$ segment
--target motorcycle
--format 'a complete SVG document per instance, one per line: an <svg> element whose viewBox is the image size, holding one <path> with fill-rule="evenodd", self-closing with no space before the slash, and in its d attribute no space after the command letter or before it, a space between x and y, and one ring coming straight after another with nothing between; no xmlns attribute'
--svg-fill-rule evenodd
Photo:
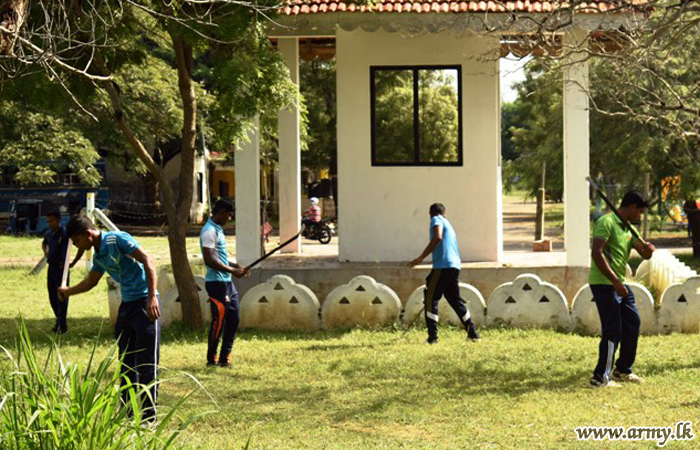
<svg viewBox="0 0 700 450"><path fill-rule="evenodd" d="M304 225L302 232L302 236L306 239L317 240L322 244L328 244L331 240L332 236L334 233L334 226L331 219L324 219L320 222L313 223L310 227Z"/></svg>

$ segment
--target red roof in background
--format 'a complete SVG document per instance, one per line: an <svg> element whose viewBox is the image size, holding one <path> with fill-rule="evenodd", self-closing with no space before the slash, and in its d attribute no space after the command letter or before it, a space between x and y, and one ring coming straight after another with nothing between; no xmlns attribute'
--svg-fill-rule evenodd
<svg viewBox="0 0 700 450"><path fill-rule="evenodd" d="M482 12L518 12L529 13L550 12L560 8L569 6L569 2L556 2L540 0L512 1L490 1L434 0L380 0L372 4L359 5L350 1L346 2L342 0L287 0L287 4L283 10L283 14L291 16L305 14L344 12L392 12L437 13ZM618 9L627 5L644 3L644 1L637 0L625 1L609 1L593 1L576 5L576 11L583 13L598 13Z"/></svg>

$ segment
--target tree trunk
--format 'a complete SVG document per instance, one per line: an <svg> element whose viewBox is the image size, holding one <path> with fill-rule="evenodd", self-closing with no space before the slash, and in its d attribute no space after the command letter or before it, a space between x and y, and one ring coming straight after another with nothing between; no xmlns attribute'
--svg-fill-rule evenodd
<svg viewBox="0 0 700 450"><path fill-rule="evenodd" d="M26 17L27 11L29 4L29 0L4 0L0 5L0 28L3 28L0 32L0 55L13 55L13 49L18 35Z"/></svg>
<svg viewBox="0 0 700 450"><path fill-rule="evenodd" d="M189 212L189 202L191 202L193 187L192 187L194 167L194 140L190 139L189 182L182 183L182 179L188 177L181 174L179 195L176 204L174 192L161 167L156 164L141 142L130 127L121 105L121 90L115 81L108 81L103 85L109 95L114 112L114 118L132 150L147 167L157 180L163 194L163 201L162 205L168 219L169 229L168 239L174 276L183 312L183 321L186 326L193 329L200 328L202 324L202 320L197 287L188 262L186 247L186 235ZM184 105L185 113L185 126L183 130L183 149L185 149L186 136L193 135L192 130L187 128L187 119L196 117L196 102L192 114L192 103ZM110 74L101 51L97 49L94 60L98 71L101 75L106 76ZM183 150L181 172L187 172L188 160L187 152Z"/></svg>
<svg viewBox="0 0 700 450"><path fill-rule="evenodd" d="M174 233L171 226L168 239L173 273L178 291L181 304L183 318L183 322L188 328L195 329L202 327L202 318L201 309L199 301L199 289L195 281L189 262L186 246L186 233Z"/></svg>
<svg viewBox="0 0 700 450"><path fill-rule="evenodd" d="M169 224L169 242L174 275L182 307L183 321L188 328L195 329L201 327L202 319L197 287L188 262L186 247L186 234L193 195L197 105L194 84L191 77L193 62L193 53L191 44L187 43L182 36L171 33L178 73L179 89L183 104L183 118L181 166L178 182L178 198L175 216L168 214Z"/></svg>

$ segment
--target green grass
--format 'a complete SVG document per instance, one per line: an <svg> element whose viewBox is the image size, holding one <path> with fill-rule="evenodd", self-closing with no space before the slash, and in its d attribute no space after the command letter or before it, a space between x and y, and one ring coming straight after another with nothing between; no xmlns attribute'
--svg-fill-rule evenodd
<svg viewBox="0 0 700 450"><path fill-rule="evenodd" d="M545 206L545 228L548 229L555 228L561 230L561 234L563 237L564 223L564 205L560 203L556 204L547 203Z"/></svg>
<svg viewBox="0 0 700 450"><path fill-rule="evenodd" d="M694 258L691 251L690 253L680 253L675 255L680 261L688 266L695 271L700 272L700 258Z"/></svg>
<svg viewBox="0 0 700 450"><path fill-rule="evenodd" d="M503 191L502 194L502 199L503 203L521 203L527 201L532 201L537 200L533 197L529 197L527 191L522 189L514 189L509 192Z"/></svg>
<svg viewBox="0 0 700 450"><path fill-rule="evenodd" d="M451 448L653 448L653 443L575 441L575 426L670 426L681 420L697 420L700 397L700 357L697 353L697 335L652 336L640 338L636 370L648 380L644 385L592 391L585 387L597 354L598 339L551 331L484 329L482 343L465 345L463 331L443 327L438 346L424 346L425 330L419 329L348 330L302 333L241 332L232 352L232 370L205 368L206 331L190 332L178 327L163 330L160 404L166 409L196 386L192 380L178 375L182 370L195 376L206 388L187 401L177 416L186 417L216 408L218 413L201 418L188 428L177 442L188 449L242 449L250 437L250 448L348 449ZM45 276L27 277L25 269L0 269L0 345L9 346L15 337L15 319L22 314L39 354L49 352L50 342L46 335L53 322L44 284ZM106 356L113 341L108 323L106 287L102 281L95 291L72 298L69 309L69 333L62 336L61 353L65 361L85 364L98 335L97 358ZM673 443L671 448L696 448L692 443Z"/></svg>
<svg viewBox="0 0 700 450"><path fill-rule="evenodd" d="M42 238L39 237L0 235L0 258L31 258L37 261L44 255L41 247Z"/></svg>
<svg viewBox="0 0 700 450"><path fill-rule="evenodd" d="M0 235L0 258L15 258L30 259L38 261L43 255L41 247L42 237L20 237L4 235ZM166 236L137 236L136 238L143 248L158 260L170 260L168 241ZM201 256L198 237L187 237L187 249L188 255L196 255ZM228 236L227 243L231 253L235 253L235 238Z"/></svg>

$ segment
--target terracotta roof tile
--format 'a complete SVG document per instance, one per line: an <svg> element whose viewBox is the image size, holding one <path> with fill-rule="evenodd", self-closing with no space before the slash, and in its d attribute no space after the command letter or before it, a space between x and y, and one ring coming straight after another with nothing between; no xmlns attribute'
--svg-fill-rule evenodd
<svg viewBox="0 0 700 450"><path fill-rule="evenodd" d="M570 3L564 0L470 0L466 1L460 0L379 0L375 3L359 4L355 3L351 0L286 0L286 5L282 10L283 14L290 16L306 14L317 14L329 12L366 12L371 11L389 13L411 12L424 13L487 12L551 12L558 8L569 7ZM628 5L643 5L647 0L594 0L588 3L581 3L576 7L581 13L594 13L603 12Z"/></svg>

